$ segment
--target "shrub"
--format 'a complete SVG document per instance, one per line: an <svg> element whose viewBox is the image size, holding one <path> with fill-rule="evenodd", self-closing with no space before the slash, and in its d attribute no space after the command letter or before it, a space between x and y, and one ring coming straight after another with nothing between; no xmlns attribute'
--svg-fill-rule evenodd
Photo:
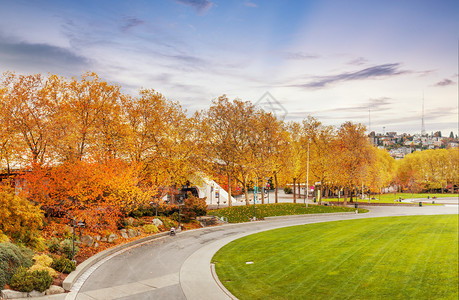
<svg viewBox="0 0 459 300"><path fill-rule="evenodd" d="M149 225L144 225L143 227L143 231L148 234L155 233L159 232L158 228L153 224L147 224Z"/></svg>
<svg viewBox="0 0 459 300"><path fill-rule="evenodd" d="M198 216L201 216L206 215L207 211L206 198L200 198L194 197L189 191L188 196L188 197L185 201L185 206L183 210L184 216L185 216L185 220L189 221L190 219L195 218Z"/></svg>
<svg viewBox="0 0 459 300"><path fill-rule="evenodd" d="M35 260L35 265L40 265L45 267L49 267L51 264L53 260L52 258L45 254L41 254L43 255L34 255L33 258L34 262Z"/></svg>
<svg viewBox="0 0 459 300"><path fill-rule="evenodd" d="M37 270L30 273L34 276L34 290L36 290L40 292L43 292L49 288L53 282L53 279L47 270Z"/></svg>
<svg viewBox="0 0 459 300"><path fill-rule="evenodd" d="M38 265L40 264L35 264L27 270L30 272L37 271L47 271L50 276L53 277L57 277L58 275L59 274L55 270L48 266Z"/></svg>
<svg viewBox="0 0 459 300"><path fill-rule="evenodd" d="M163 223L163 224L166 229L171 229L169 228L174 227L176 226L173 221L172 222L169 218L163 217L158 217Z"/></svg>
<svg viewBox="0 0 459 300"><path fill-rule="evenodd" d="M54 259L51 265L52 268L57 271L68 274L69 273L75 270L76 267L75 262L74 262L69 259L64 257L59 257L61 258Z"/></svg>
<svg viewBox="0 0 459 300"><path fill-rule="evenodd" d="M5 243L10 241L8 237L9 236L6 236L0 229L0 243Z"/></svg>
<svg viewBox="0 0 459 300"><path fill-rule="evenodd" d="M287 194L292 194L293 193L292 188L288 187L284 187L284 193Z"/></svg>
<svg viewBox="0 0 459 300"><path fill-rule="evenodd" d="M39 252L42 252L46 250L47 248L44 237L38 236L34 236L29 240L28 244L31 248Z"/></svg>
<svg viewBox="0 0 459 300"><path fill-rule="evenodd" d="M22 242L28 245L35 236L37 236L42 225L43 214L39 207L34 205L26 199L18 196L9 188L0 190L0 215L3 219L0 223L0 229L2 232L16 241Z"/></svg>
<svg viewBox="0 0 459 300"><path fill-rule="evenodd" d="M170 214L170 218L175 221L178 222L179 216L178 212L174 212L171 216Z"/></svg>
<svg viewBox="0 0 459 300"><path fill-rule="evenodd" d="M10 286L12 289L23 292L31 292L32 290L36 290L40 292L43 292L51 286L53 280L48 271L44 270L39 270L28 272L26 268L20 267L16 272L11 279Z"/></svg>
<svg viewBox="0 0 459 300"><path fill-rule="evenodd" d="M67 257L67 258L72 259L73 251L73 241L69 239L64 239L60 244L61 248L60 249L61 253ZM78 248L75 244L75 256L78 251L79 251L79 246Z"/></svg>
<svg viewBox="0 0 459 300"><path fill-rule="evenodd" d="M46 243L48 250L51 253L57 253L59 250L60 252L61 246L59 241L60 240L55 237L54 236L51 240Z"/></svg>
<svg viewBox="0 0 459 300"><path fill-rule="evenodd" d="M14 290L20 291L23 292L31 292L34 288L34 278L32 274L32 273L27 272L27 269L23 267L20 267L12 277L10 283L10 287Z"/></svg>
<svg viewBox="0 0 459 300"><path fill-rule="evenodd" d="M134 220L133 225L133 227L137 227L145 225L146 222L144 220L140 219L138 220Z"/></svg>
<svg viewBox="0 0 459 300"><path fill-rule="evenodd" d="M22 267L29 268L32 264L32 258L33 252L29 249L24 247L20 247L14 244L7 242L9 243L0 243L0 289L2 289L6 283L8 283L19 267L24 266Z"/></svg>

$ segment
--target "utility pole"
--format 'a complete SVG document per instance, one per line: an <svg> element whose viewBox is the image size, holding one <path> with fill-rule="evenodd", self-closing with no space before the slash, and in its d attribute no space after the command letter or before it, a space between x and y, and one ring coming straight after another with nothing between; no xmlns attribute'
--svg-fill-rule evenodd
<svg viewBox="0 0 459 300"><path fill-rule="evenodd" d="M310 141L308 137L308 141L307 156L307 175L306 192L306 196L305 198L306 208L308 204L309 189L309 149Z"/></svg>

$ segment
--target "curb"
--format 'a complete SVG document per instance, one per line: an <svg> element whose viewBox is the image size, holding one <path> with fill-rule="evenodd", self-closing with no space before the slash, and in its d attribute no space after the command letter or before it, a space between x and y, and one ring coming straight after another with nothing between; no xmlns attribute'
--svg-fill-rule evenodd
<svg viewBox="0 0 459 300"><path fill-rule="evenodd" d="M169 232L163 232L153 235L149 236L130 242L114 247L110 248L98 253L91 257L86 260L77 266L75 271L71 272L65 279L63 282L63 287L66 291L70 291L73 286L80 276L92 266L96 264L99 261L109 256L114 253L126 248L142 243L157 239L166 236L170 234Z"/></svg>
<svg viewBox="0 0 459 300"><path fill-rule="evenodd" d="M324 213L310 214L292 215L284 216L280 216L264 217L264 220L276 220L281 219L298 218L311 217L324 216L343 215L349 215L347 214L355 215L355 212L340 212L336 213Z"/></svg>

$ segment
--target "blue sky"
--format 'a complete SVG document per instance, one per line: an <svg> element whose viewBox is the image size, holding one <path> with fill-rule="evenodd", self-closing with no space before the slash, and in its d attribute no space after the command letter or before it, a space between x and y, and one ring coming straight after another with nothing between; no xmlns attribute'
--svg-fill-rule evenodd
<svg viewBox="0 0 459 300"><path fill-rule="evenodd" d="M0 72L10 70L19 73L52 73L64 76L78 76L87 71L96 71L104 80L121 85L125 92L135 95L140 87L152 88L181 103L190 113L208 107L212 99L224 94L255 102L268 91L287 111L287 119L300 120L311 114L327 124L338 125L347 120L369 124L369 108L371 117L371 130L420 133L422 102L425 98L425 124L427 132L441 130L445 136L452 130L457 134L458 116L459 1L243 1L178 0L136 1L42 1L0 0Z"/></svg>

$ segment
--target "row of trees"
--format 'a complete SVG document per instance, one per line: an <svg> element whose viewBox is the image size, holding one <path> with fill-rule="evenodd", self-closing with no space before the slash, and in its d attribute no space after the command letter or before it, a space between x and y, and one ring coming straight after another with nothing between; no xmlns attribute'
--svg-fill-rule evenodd
<svg viewBox="0 0 459 300"><path fill-rule="evenodd" d="M366 135L364 126L347 122L343 124L337 129L323 124L311 116L301 122L284 122L275 118L271 113L261 110L251 103L239 100L229 101L225 95L212 102L210 108L199 113L196 116L201 127L200 133L204 135L202 139L208 152L206 164L213 165L212 170L225 174L229 186L234 185L242 187L245 192L247 204L249 198L247 194L248 186L257 180L266 183L268 178L273 180L276 188L290 183L293 187L295 203L300 187L305 187L307 180L311 183L320 182L324 194L330 190L343 190L346 202L347 195L363 184L375 192L391 183L394 161L385 150L379 150L371 145Z"/></svg>
<svg viewBox="0 0 459 300"><path fill-rule="evenodd" d="M453 194L456 188L454 187L459 185L459 148L452 148L448 149L444 149L421 151L414 152L408 155L403 159L399 161L396 175L394 179L395 183L402 189L412 192L416 192L420 190L439 190L442 192L449 188Z"/></svg>
<svg viewBox="0 0 459 300"><path fill-rule="evenodd" d="M336 128L323 124L311 116L300 122L284 122L251 103L237 99L232 101L224 95L212 101L209 108L189 116L179 103L169 100L152 89L141 89L137 97L123 94L118 86L106 83L93 73L84 74L81 78L68 79L53 75L46 77L39 75L25 76L7 72L0 80L0 119L2 123L0 130L0 166L7 174L19 169L23 171L23 185L26 196L51 212L61 211L95 225L113 226L119 217L142 205L157 204L172 187L181 185L193 178L208 177L220 180L224 174L224 183L230 193L237 189L244 190L248 204L248 189L258 180L264 186L269 177L276 187L293 184L295 202L300 185L304 185L309 177L309 183L320 182L322 193L331 193L342 189L345 199L363 185L375 193L393 181L396 171L395 162L386 151L373 147L365 134L365 126L347 122ZM449 182L457 182L457 178L452 178Z"/></svg>

